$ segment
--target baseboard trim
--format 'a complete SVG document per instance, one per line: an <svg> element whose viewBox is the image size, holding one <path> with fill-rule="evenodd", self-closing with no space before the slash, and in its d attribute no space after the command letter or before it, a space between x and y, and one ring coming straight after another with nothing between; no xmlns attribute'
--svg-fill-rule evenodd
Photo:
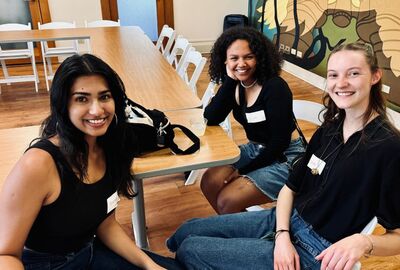
<svg viewBox="0 0 400 270"><path fill-rule="evenodd" d="M326 81L326 79L312 72L298 66L290 62L284 60L283 64L282 69L291 74L299 78L324 91L325 91Z"/></svg>
<svg viewBox="0 0 400 270"><path fill-rule="evenodd" d="M192 46L196 48L196 50L200 52L201 53L210 53L210 52L215 41L216 40L189 40L189 41L192 45Z"/></svg>

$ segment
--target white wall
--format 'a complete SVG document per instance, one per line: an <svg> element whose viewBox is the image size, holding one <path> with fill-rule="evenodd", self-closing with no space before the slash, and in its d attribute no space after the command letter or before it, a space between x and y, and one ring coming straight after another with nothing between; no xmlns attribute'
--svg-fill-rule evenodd
<svg viewBox="0 0 400 270"><path fill-rule="evenodd" d="M91 21L98 20L102 18L100 0L67 0L69 1L61 0L48 0L49 7L50 11L51 21L65 21L70 22L75 21L78 27L84 27L84 20Z"/></svg>
<svg viewBox="0 0 400 270"><path fill-rule="evenodd" d="M174 0L174 27L178 33L186 37L200 52L208 52L211 48L213 43L222 32L224 16L228 14L243 14L247 16L248 12L248 0ZM76 21L78 27L83 27L85 19L89 21L101 19L101 9L100 0L48 0L52 21Z"/></svg>
<svg viewBox="0 0 400 270"><path fill-rule="evenodd" d="M182 35L186 38L201 52L208 52L214 42L222 32L224 16L228 14L241 14L248 15L248 0L178 0L174 0L174 27L178 34Z"/></svg>

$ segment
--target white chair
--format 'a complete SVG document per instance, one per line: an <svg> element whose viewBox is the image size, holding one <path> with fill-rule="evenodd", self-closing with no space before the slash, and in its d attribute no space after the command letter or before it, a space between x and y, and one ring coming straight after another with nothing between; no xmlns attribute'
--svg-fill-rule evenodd
<svg viewBox="0 0 400 270"><path fill-rule="evenodd" d="M64 46L49 47L47 41L41 41L41 46L43 61L46 84L47 89L49 92L49 85L48 81L53 79L54 74L53 72L51 58L53 57L66 56L70 56L76 54L78 54L79 50L78 44L78 40L73 40L71 41L64 41L69 43L68 45ZM38 26L38 30L49 29L59 29L76 28L75 22L69 23L71 22L53 22L42 24L41 25L39 21ZM46 67L47 64L47 69Z"/></svg>
<svg viewBox="0 0 400 270"><path fill-rule="evenodd" d="M204 109L209 103L215 94L214 88L215 89L217 85L213 82L210 82L207 87L201 101L202 101L202 108ZM220 123L220 125L228 135L231 138L233 138L231 123L228 115L223 122ZM190 185L194 184L200 173L200 171L198 170L194 170L192 171L191 171L185 182L185 185Z"/></svg>
<svg viewBox="0 0 400 270"><path fill-rule="evenodd" d="M179 35L176 39L173 47L170 54L167 58L168 63L175 67L176 70L180 69L183 63L183 59L185 59L189 51L192 46L186 38L185 37L184 39L182 35ZM178 60L178 53L180 54L180 58Z"/></svg>
<svg viewBox="0 0 400 270"><path fill-rule="evenodd" d="M206 63L207 59L201 55L201 53L197 51L192 46L184 59L182 59L183 63L177 71L180 77L183 78L188 85L191 90L197 95L197 91L196 84ZM189 65L194 65L195 69L189 79L188 70Z"/></svg>
<svg viewBox="0 0 400 270"><path fill-rule="evenodd" d="M392 108L387 107L386 109L388 117L391 122L396 128L400 130L400 113L391 109Z"/></svg>
<svg viewBox="0 0 400 270"><path fill-rule="evenodd" d="M119 21L105 20L98 20L89 22L88 23L86 19L84 22L85 28L107 27L119 27L120 25L120 19L117 20ZM87 52L90 53L91 53L90 39L85 39L85 43Z"/></svg>
<svg viewBox="0 0 400 270"><path fill-rule="evenodd" d="M118 18L118 21L106 20L98 20L89 22L88 23L86 19L84 22L86 28L91 27L111 27L120 26L120 21Z"/></svg>
<svg viewBox="0 0 400 270"><path fill-rule="evenodd" d="M376 216L371 219L371 220L364 228L361 232L361 234L370 235L372 234L378 223L377 217ZM360 270L361 268L361 263L359 261L353 266L352 270Z"/></svg>
<svg viewBox="0 0 400 270"><path fill-rule="evenodd" d="M296 118L297 119L304 120L310 122L319 126L323 123L322 122L319 116L320 112L324 110L325 109L324 105L323 105L319 103L305 100L293 100L293 111Z"/></svg>
<svg viewBox="0 0 400 270"><path fill-rule="evenodd" d="M34 52L33 42L27 42L27 49L9 49L5 50L0 47L0 60L4 77L4 79L0 79L0 83L5 83L9 84L14 82L18 82L33 81L35 84L35 89L38 93L38 86L39 80L36 67ZM19 59L23 59L25 58L30 59L33 71L33 75L11 76L9 75L8 70L6 64L6 60ZM0 24L0 31L14 31L31 30L31 25L29 22L27 25L14 23L10 23L6 24ZM1 87L0 92L1 94Z"/></svg>
<svg viewBox="0 0 400 270"><path fill-rule="evenodd" d="M164 25L162 29L158 39L156 43L156 48L161 51L162 55L166 58L169 56L171 49L173 42L174 44L176 34L175 30L167 25ZM168 40L164 48L164 39L166 39Z"/></svg>

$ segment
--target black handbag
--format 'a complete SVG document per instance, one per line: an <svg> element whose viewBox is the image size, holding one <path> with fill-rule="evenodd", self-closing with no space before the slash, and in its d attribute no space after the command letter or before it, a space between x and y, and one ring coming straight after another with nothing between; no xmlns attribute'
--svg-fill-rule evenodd
<svg viewBox="0 0 400 270"><path fill-rule="evenodd" d="M308 145L308 143L298 123L296 118L293 113L293 118L296 128L296 129L298 132L302 141L302 142L304 149L306 149ZM305 155L306 152L303 152L295 157L292 161L289 167L291 172L292 171L296 169L296 168L299 164L301 160Z"/></svg>
<svg viewBox="0 0 400 270"><path fill-rule="evenodd" d="M191 154L199 150L200 146L200 139L189 129L184 126L177 124L171 124L169 120L164 113L160 111L155 109L149 110L126 97L125 100L125 114L127 118L126 122L133 125L141 125L141 129L142 128L150 129L147 132L155 133L157 138L157 146L161 148L168 147L175 154L183 154L181 155ZM180 149L174 141L175 134L174 131L175 127L179 129L191 140L193 144L185 150Z"/></svg>

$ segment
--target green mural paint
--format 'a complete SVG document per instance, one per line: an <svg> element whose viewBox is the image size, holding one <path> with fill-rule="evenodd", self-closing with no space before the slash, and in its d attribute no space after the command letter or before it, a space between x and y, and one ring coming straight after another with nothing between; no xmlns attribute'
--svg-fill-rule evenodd
<svg viewBox="0 0 400 270"><path fill-rule="evenodd" d="M356 31L356 25L357 21L356 18L351 18L351 20L347 27L343 28L336 25L333 20L333 15L328 15L325 24L321 28L323 32L325 37L328 38L329 44L333 47L338 44L342 39L346 43L354 42L359 39L358 35ZM326 77L326 71L327 59L331 51L327 46L324 59L314 68L309 70L323 77Z"/></svg>

